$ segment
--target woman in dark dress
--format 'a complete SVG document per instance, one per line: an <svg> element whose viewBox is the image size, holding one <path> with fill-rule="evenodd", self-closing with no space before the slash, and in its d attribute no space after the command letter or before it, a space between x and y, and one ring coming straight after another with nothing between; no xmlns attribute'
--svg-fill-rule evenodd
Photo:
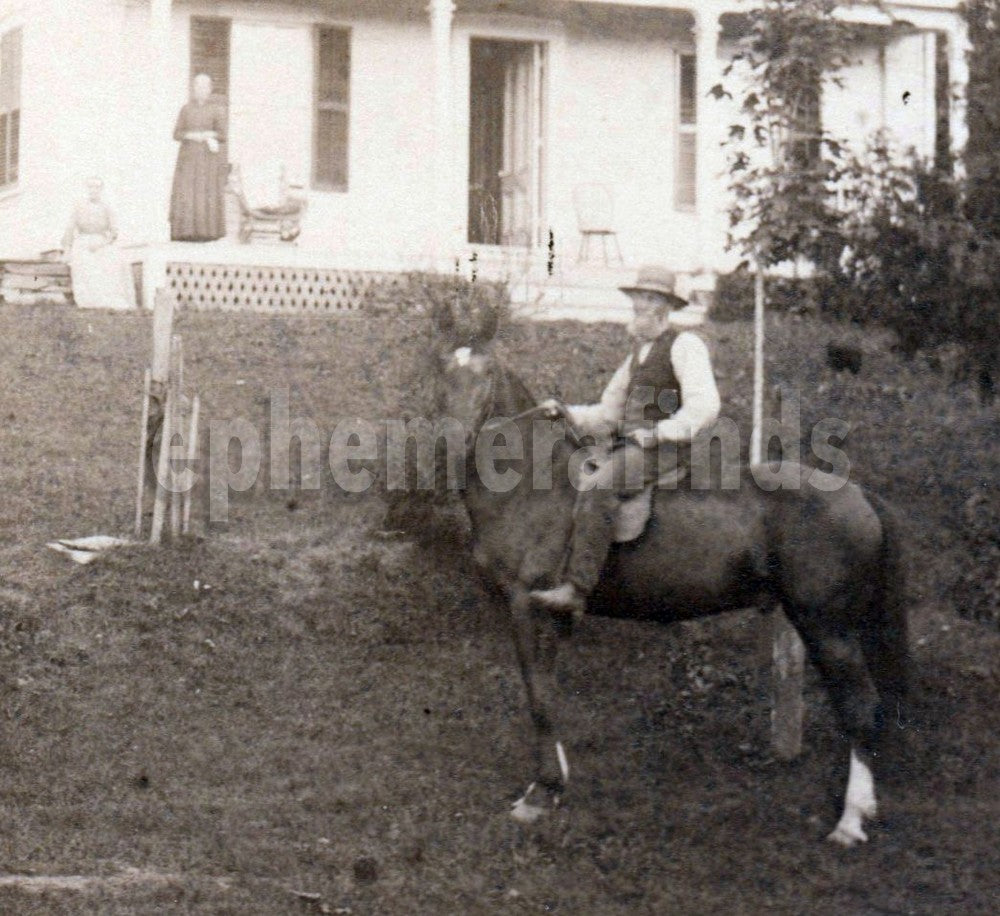
<svg viewBox="0 0 1000 916"><path fill-rule="evenodd" d="M206 74L199 74L193 79L192 98L180 111L173 138L181 143L174 176L170 211L171 239L187 241L210 241L225 236L225 214L224 205L225 177L220 149L226 138L226 116L222 107L211 101L212 81Z"/></svg>

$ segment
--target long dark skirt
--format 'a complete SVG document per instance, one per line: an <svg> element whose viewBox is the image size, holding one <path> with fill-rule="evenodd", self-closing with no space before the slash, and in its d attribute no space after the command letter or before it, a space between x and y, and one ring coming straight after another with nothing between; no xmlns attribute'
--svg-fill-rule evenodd
<svg viewBox="0 0 1000 916"><path fill-rule="evenodd" d="M225 235L225 211L224 202L225 180L223 173L221 153L211 153L205 143L185 140L181 143L174 175L170 212L171 236L172 240L207 241L218 239Z"/></svg>

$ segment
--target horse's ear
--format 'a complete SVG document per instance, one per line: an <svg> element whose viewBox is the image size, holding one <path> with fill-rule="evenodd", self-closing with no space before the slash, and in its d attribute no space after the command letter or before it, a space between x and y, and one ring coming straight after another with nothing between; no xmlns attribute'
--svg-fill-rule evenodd
<svg viewBox="0 0 1000 916"><path fill-rule="evenodd" d="M438 333L444 336L450 336L455 331L455 321L453 312L448 304L439 302L435 304L431 314L432 325Z"/></svg>
<svg viewBox="0 0 1000 916"><path fill-rule="evenodd" d="M433 345L438 357L442 360L456 346L455 339L455 321L451 308L445 303L436 303L431 310L430 314Z"/></svg>
<svg viewBox="0 0 1000 916"><path fill-rule="evenodd" d="M476 332L474 338L475 345L477 349L481 349L495 338L498 328L498 317L496 308L486 308L479 322L479 327Z"/></svg>

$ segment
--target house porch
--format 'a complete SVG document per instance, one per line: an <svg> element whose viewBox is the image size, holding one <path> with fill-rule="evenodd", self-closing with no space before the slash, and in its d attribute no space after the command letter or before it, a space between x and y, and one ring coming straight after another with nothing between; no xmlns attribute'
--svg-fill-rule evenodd
<svg viewBox="0 0 1000 916"><path fill-rule="evenodd" d="M408 272L435 270L433 261L311 249L285 244L241 244L224 240L203 244L171 242L133 248L127 256L141 268L144 306L150 308L157 288L174 289L182 306L202 310L250 311L269 314L322 315L358 313L372 284L391 282ZM530 249L472 248L451 268L466 278L507 282L515 314L523 318L626 322L630 317L629 303L618 287L634 279L633 268L599 263L553 263ZM706 276L680 275L680 292L690 294L692 304L683 317L696 324L704 316L709 286Z"/></svg>

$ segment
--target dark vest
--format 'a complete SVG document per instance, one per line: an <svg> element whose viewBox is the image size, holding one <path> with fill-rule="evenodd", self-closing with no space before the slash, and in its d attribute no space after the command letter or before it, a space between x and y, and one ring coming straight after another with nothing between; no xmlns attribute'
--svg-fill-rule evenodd
<svg viewBox="0 0 1000 916"><path fill-rule="evenodd" d="M634 354L621 433L625 435L638 428L653 428L662 420L672 416L680 407L680 385L673 368L671 358L671 348L679 332L669 329L659 336L653 343L646 360L640 367L637 363L638 348Z"/></svg>

